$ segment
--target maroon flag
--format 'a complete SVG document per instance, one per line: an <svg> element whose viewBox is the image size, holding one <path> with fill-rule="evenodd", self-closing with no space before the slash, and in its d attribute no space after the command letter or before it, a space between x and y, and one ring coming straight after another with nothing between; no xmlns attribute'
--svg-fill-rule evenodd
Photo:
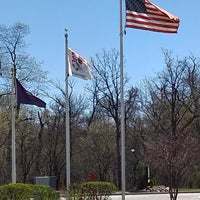
<svg viewBox="0 0 200 200"><path fill-rule="evenodd" d="M27 104L39 106L37 107L44 107L44 108L46 107L46 103L37 97L35 96L30 92L25 89L18 80L17 78L16 81L16 89L17 103Z"/></svg>
<svg viewBox="0 0 200 200"><path fill-rule="evenodd" d="M141 29L158 32L169 33L177 33L180 21L179 18L174 15L155 5L147 0L126 0L126 27L132 28Z"/></svg>

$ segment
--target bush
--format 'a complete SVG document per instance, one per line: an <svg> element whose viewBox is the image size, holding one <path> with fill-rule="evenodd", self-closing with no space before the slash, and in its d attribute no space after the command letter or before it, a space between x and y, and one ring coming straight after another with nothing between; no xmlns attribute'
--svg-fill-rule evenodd
<svg viewBox="0 0 200 200"><path fill-rule="evenodd" d="M152 187L156 185L157 185L157 183L156 178L151 178L150 181L150 186Z"/></svg>
<svg viewBox="0 0 200 200"><path fill-rule="evenodd" d="M32 191L32 186L28 184L23 184L20 183L16 184L9 184L1 186L0 187L0 200L25 200L31 197L30 195Z"/></svg>
<svg viewBox="0 0 200 200"><path fill-rule="evenodd" d="M70 186L69 195L71 200L78 200L85 199L82 197L86 196L84 194L83 186L82 188L81 184L71 184Z"/></svg>
<svg viewBox="0 0 200 200"><path fill-rule="evenodd" d="M34 185L33 190L33 196L34 200L55 200L59 199L58 193L56 193L56 191L51 188L51 187L43 185Z"/></svg>
<svg viewBox="0 0 200 200"><path fill-rule="evenodd" d="M0 200L30 200L30 198L33 198L35 200L57 200L59 199L57 193L53 189L48 186L40 185L35 185L29 184L17 183L15 184L9 184L1 186L0 187Z"/></svg>
<svg viewBox="0 0 200 200"><path fill-rule="evenodd" d="M70 186L70 192L69 190L70 195L70 199L73 200L104 200L108 199L111 194L117 189L115 185L111 183L107 182L85 182L81 184L74 184Z"/></svg>

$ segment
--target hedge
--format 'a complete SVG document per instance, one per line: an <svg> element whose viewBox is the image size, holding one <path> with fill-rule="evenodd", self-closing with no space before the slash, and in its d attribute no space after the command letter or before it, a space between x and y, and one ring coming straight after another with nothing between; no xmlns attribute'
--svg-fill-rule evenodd
<svg viewBox="0 0 200 200"><path fill-rule="evenodd" d="M117 190L117 188L114 184L107 182L97 182L89 181L91 182L86 182L79 184L72 184L70 187L69 195L71 200L107 200L112 193Z"/></svg>
<svg viewBox="0 0 200 200"><path fill-rule="evenodd" d="M54 191L51 187L43 185L36 185L20 183L11 184L13 183L5 185L0 186L0 200L28 200L32 199L37 200L59 200L59 199L58 195L55 190Z"/></svg>

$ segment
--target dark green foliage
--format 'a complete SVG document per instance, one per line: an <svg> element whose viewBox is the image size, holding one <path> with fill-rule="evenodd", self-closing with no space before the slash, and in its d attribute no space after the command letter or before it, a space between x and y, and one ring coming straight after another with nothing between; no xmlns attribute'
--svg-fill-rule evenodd
<svg viewBox="0 0 200 200"><path fill-rule="evenodd" d="M113 184L108 182L94 182L90 181L92 182L85 182L81 184L74 184L70 186L70 192L69 190L70 195L70 199L73 200L77 199L78 200L104 200L108 199L112 192L116 191L117 187Z"/></svg>
<svg viewBox="0 0 200 200"><path fill-rule="evenodd" d="M30 198L33 198L35 200L57 200L59 199L57 193L53 189L48 186L40 185L35 185L29 184L17 183L15 184L9 184L1 186L0 187L0 200L30 200Z"/></svg>
<svg viewBox="0 0 200 200"><path fill-rule="evenodd" d="M150 183L151 188L152 187L157 185L157 183L156 178L151 178Z"/></svg>

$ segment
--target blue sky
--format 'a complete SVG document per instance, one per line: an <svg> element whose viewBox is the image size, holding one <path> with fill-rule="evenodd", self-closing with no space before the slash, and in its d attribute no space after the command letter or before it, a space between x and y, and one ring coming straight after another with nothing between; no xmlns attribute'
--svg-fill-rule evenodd
<svg viewBox="0 0 200 200"><path fill-rule="evenodd" d="M21 22L29 25L31 31L26 40L30 45L27 51L39 61L43 61L42 68L49 73L49 78L56 80L64 81L65 75L65 40L64 36L66 27L68 30L68 41L70 47L89 60L91 57L95 57L95 53L101 53L103 49L110 50L114 48L119 50L119 0L81 0L77 1L73 0L1 0L0 24L8 25L12 25L17 22ZM134 29L126 29L127 34L124 37L123 43L124 45L124 57L126 61L124 67L124 72L128 74L131 79L132 84L138 84L146 77L152 76L164 68L164 58L162 52L162 48L173 51L173 57L184 57L192 54L196 57L200 57L200 14L199 10L200 4L200 0L193 0L189 1L179 0L150 0L155 4L180 18L180 25L178 34L166 34ZM87 81L83 81L75 77L77 84L85 85ZM123 25L125 22L125 6L123 9Z"/></svg>

